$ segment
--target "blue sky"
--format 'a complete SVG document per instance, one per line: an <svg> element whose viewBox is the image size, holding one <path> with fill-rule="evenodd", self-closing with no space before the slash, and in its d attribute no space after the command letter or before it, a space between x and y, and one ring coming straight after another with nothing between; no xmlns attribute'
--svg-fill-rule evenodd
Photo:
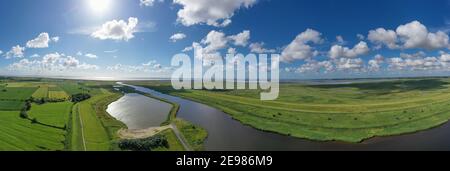
<svg viewBox="0 0 450 171"><path fill-rule="evenodd" d="M169 66L172 56L196 44L210 52L224 54L233 47L237 53L262 52L278 53L282 55L281 78L338 78L363 77L448 75L450 70L450 61L448 37L450 29L450 0L421 1L393 0L360 1L354 0L229 0L225 1L207 0L41 0L37 1L21 0L0 0L0 15L2 23L0 30L0 73L6 75L71 76L94 77L168 77L173 69ZM193 51L184 51L192 56Z"/></svg>

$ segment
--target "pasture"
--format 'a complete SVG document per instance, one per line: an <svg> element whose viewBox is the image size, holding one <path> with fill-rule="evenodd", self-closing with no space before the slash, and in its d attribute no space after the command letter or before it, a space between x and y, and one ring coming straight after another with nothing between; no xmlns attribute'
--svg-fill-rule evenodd
<svg viewBox="0 0 450 171"><path fill-rule="evenodd" d="M47 151L64 150L65 148L64 144L66 131L60 129L47 126L40 124L33 124L30 120L19 118L19 111L0 111L0 151L8 150L19 151Z"/></svg>
<svg viewBox="0 0 450 171"><path fill-rule="evenodd" d="M404 79L378 82L343 84L308 85L296 83L284 83L280 85L280 97L274 101L259 101L261 90L228 90L224 91L190 90L176 91L171 88L169 83L153 82L141 83L141 85L166 93L200 102L217 108L227 113L244 124L249 125L258 129L296 137L320 141L333 141L360 142L366 139L378 136L385 136L411 133L435 127L447 122L450 118L450 79Z"/></svg>

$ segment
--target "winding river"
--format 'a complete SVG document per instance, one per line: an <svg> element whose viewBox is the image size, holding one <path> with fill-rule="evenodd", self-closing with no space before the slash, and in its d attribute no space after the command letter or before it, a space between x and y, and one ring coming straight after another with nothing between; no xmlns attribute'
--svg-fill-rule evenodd
<svg viewBox="0 0 450 171"><path fill-rule="evenodd" d="M359 144L344 143L338 142L319 142L296 138L257 130L251 127L246 126L235 120L225 113L209 106L181 98L160 93L147 88L130 85L126 85L134 88L138 91L146 93L180 104L180 109L178 113L178 117L187 120L204 128L208 131L209 136L205 143L205 150L212 151L250 151L288 151L329 150L333 151L350 150L443 150L450 150L450 124L448 123L437 128L412 134L388 137L374 138Z"/></svg>

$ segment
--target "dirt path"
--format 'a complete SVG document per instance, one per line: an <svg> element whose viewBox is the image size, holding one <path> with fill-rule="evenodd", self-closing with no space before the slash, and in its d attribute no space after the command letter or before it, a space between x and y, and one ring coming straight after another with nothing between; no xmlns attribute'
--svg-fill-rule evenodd
<svg viewBox="0 0 450 171"><path fill-rule="evenodd" d="M80 122L81 135L83 144L83 150L86 151L86 143L84 135L84 128L83 124L82 117L79 111L79 105L75 106L77 107L76 111L77 113L75 114L78 114Z"/></svg>
<svg viewBox="0 0 450 171"><path fill-rule="evenodd" d="M185 138L181 133L176 126L177 125L172 124L170 125L171 129L172 129L179 140L181 144L182 144L186 151L193 151L190 147Z"/></svg>
<svg viewBox="0 0 450 171"><path fill-rule="evenodd" d="M119 130L118 133L119 137L123 139L138 139L147 138L155 135L165 130L170 129L171 129L171 126L165 126L161 127L153 127L145 129L134 130L124 129Z"/></svg>

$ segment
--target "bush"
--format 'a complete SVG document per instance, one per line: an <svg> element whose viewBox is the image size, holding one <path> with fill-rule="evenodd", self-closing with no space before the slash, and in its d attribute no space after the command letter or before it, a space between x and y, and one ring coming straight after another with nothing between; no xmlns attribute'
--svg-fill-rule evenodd
<svg viewBox="0 0 450 171"><path fill-rule="evenodd" d="M26 111L22 110L20 113L20 117L24 119L27 119L28 117L28 115Z"/></svg>
<svg viewBox="0 0 450 171"><path fill-rule="evenodd" d="M151 150L160 147L164 147L168 148L169 146L167 139L165 136L158 135L153 137L142 139L122 140L119 143L119 148L123 149L121 150L141 151L153 151Z"/></svg>

